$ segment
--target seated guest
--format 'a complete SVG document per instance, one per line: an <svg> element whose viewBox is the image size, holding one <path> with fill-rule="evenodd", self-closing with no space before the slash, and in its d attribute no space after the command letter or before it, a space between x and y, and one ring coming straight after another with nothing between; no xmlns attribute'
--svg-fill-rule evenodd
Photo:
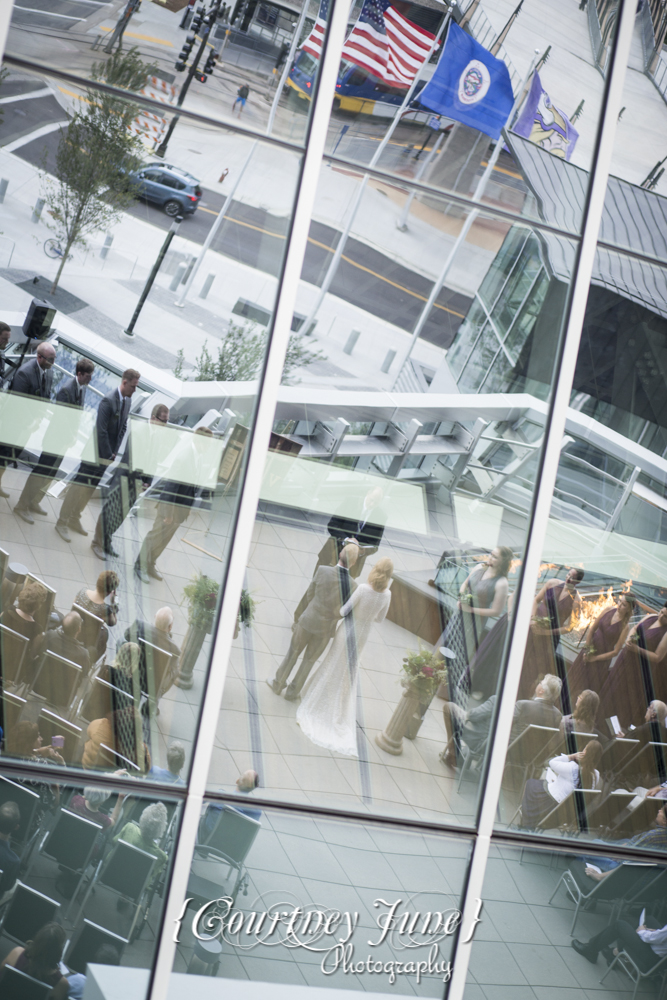
<svg viewBox="0 0 667 1000"><path fill-rule="evenodd" d="M128 642L122 645L118 651L113 663L109 668L109 682L115 687L133 697L137 706L140 702L141 698L140 664L141 654L141 649L136 643Z"/></svg>
<svg viewBox="0 0 667 1000"><path fill-rule="evenodd" d="M559 728L564 735L575 733L595 733L602 742L608 742L609 737L602 734L597 728L596 721L599 708L599 695L591 690L584 690L578 696L573 713L563 717Z"/></svg>
<svg viewBox="0 0 667 1000"><path fill-rule="evenodd" d="M51 652L81 666L86 677L90 668L90 656L80 639L82 627L82 618L76 611L70 611L64 618L62 623L58 628L49 630L41 635L36 641L34 647L34 654L35 672L38 667L45 652Z"/></svg>
<svg viewBox="0 0 667 1000"><path fill-rule="evenodd" d="M667 954L667 925L660 927L658 922L648 917L648 924L643 924L636 928L625 920L615 920L587 942L572 939L571 946L580 954L593 964L597 963L598 954L602 951L609 963L613 959L609 947L616 943L618 950L625 950L641 971L646 972Z"/></svg>
<svg viewBox="0 0 667 1000"><path fill-rule="evenodd" d="M98 768L108 769L117 767L117 762L113 754L118 753L136 765L141 773L146 774L151 766L150 754L143 738L143 727L141 715L133 705L111 711L105 717L91 721L87 729L88 739L84 747L82 766L87 769Z"/></svg>
<svg viewBox="0 0 667 1000"><path fill-rule="evenodd" d="M62 975L60 965L67 937L63 927L55 923L50 923L43 926L36 934L33 940L27 941L25 948L21 946L13 948L0 965L0 969L8 965L52 987L48 1000L67 1000L69 989L68 979Z"/></svg>
<svg viewBox="0 0 667 1000"><path fill-rule="evenodd" d="M114 826L120 813L125 796L119 795L113 813L109 815L100 811L100 807L111 795L111 791L90 787L83 788L83 795L78 794L72 797L68 806L69 811L73 812L98 825L101 829L90 861L96 863L100 858L102 854L105 833ZM56 881L56 887L63 897L70 898L75 890L79 879L79 874L60 865L60 873Z"/></svg>
<svg viewBox="0 0 667 1000"><path fill-rule="evenodd" d="M172 639L172 633L174 618L171 608L163 607L157 611L153 625L138 618L126 630L124 634L125 641L136 642L142 639L172 654L177 657L181 654L178 646Z"/></svg>
<svg viewBox="0 0 667 1000"><path fill-rule="evenodd" d="M134 820L126 824L116 836L116 840L121 839L132 845L152 855L156 858L150 881L150 887L154 886L168 860L168 856L155 842L162 838L166 830L168 818L166 807L160 802L154 802L142 811L138 825Z"/></svg>
<svg viewBox="0 0 667 1000"><path fill-rule="evenodd" d="M5 748L5 752L13 757L17 757L27 761L33 761L44 758L61 765L66 765L63 758L52 746L44 746L37 722L22 721L16 724L7 736Z"/></svg>
<svg viewBox="0 0 667 1000"><path fill-rule="evenodd" d="M627 738L640 741L640 749L649 742L662 743L667 743L667 728L665 724L667 717L667 706L664 702L657 700L652 700L647 708L643 724L633 729L629 728L624 734Z"/></svg>
<svg viewBox="0 0 667 1000"><path fill-rule="evenodd" d="M180 650L177 644L172 640L173 612L169 607L163 607L155 614L154 625L139 619L126 629L124 636L126 640L137 644L141 639L163 650L172 656L169 666L169 675L163 678L162 687L163 694L172 686L177 674L177 668L180 655ZM142 690L149 695L148 679L146 659L142 648L141 667L141 674Z"/></svg>
<svg viewBox="0 0 667 1000"><path fill-rule="evenodd" d="M597 769L602 753L601 743L593 739L584 750L573 754L562 754L549 761L545 779L528 779L525 786L521 809L521 825L525 827L536 827L540 821L546 817L556 805L562 801L575 789L596 789L600 782L600 775Z"/></svg>
<svg viewBox="0 0 667 1000"><path fill-rule="evenodd" d="M531 724L555 729L560 724L562 716L560 710L555 706L561 697L562 682L560 678L552 674L546 674L536 685L534 694L532 699L524 699L517 701L515 707L510 742L520 735Z"/></svg>
<svg viewBox="0 0 667 1000"><path fill-rule="evenodd" d="M205 806L200 823L198 842L207 839L214 830L221 812L226 807L217 803L210 803ZM259 786L259 777L256 771L249 769L242 773L236 780L236 789L243 794L249 794ZM261 820L262 810L248 807L229 804L228 807L233 809L257 821Z"/></svg>
<svg viewBox="0 0 667 1000"><path fill-rule="evenodd" d="M658 812L654 823L646 830L636 834L629 838L614 841L614 846L628 846L667 852L667 806L663 806ZM582 858L581 860L584 866L583 876L596 881L602 880L608 873L622 864L618 859L599 857L595 855ZM580 871L574 871L575 876L579 884L582 884L579 877ZM597 839L592 843L600 843L609 844L609 841ZM602 870L599 872L591 869L589 865L594 865Z"/></svg>
<svg viewBox="0 0 667 1000"><path fill-rule="evenodd" d="M119 585L119 579L116 573L106 569L99 574L94 591L82 588L76 595L74 603L103 621L105 625L113 627L116 623L118 610L115 599L117 589ZM107 634L106 628L92 634L86 622L82 638L94 662L102 656L106 648Z"/></svg>
<svg viewBox="0 0 667 1000"><path fill-rule="evenodd" d="M147 774L147 778L182 786L184 782L180 775L185 762L185 746L179 741L172 741L167 750L167 768L161 768L154 765Z"/></svg>
<svg viewBox="0 0 667 1000"><path fill-rule="evenodd" d="M11 848L11 839L20 826L20 813L18 805L12 801L7 801L0 808L0 906L7 902L14 893L17 877L19 873L20 859Z"/></svg>
<svg viewBox="0 0 667 1000"><path fill-rule="evenodd" d="M40 584L33 581L25 584L18 596L16 606L12 606L0 614L0 623L25 637L33 644L41 633L41 629L34 616L40 609L47 597L47 590ZM32 649L29 647L28 655L32 656Z"/></svg>
<svg viewBox="0 0 667 1000"><path fill-rule="evenodd" d="M475 755L481 753L488 736L491 720L497 699L497 695L493 695L484 702L466 712L454 703L447 702L442 708L449 741L445 749L440 755L440 760L452 767L455 755L453 726L451 720L452 716L456 717L460 727L460 738ZM517 737L531 724L546 726L555 729L561 718L561 714L554 704L560 697L562 681L554 675L546 674L536 686L534 698L529 700L520 700L515 704L511 737L511 742Z"/></svg>
<svg viewBox="0 0 667 1000"><path fill-rule="evenodd" d="M118 950L109 944L103 944L98 950L93 957L92 964L117 966L120 965L120 956ZM87 976L80 973L71 973L66 976L69 984L68 1000L83 1000Z"/></svg>

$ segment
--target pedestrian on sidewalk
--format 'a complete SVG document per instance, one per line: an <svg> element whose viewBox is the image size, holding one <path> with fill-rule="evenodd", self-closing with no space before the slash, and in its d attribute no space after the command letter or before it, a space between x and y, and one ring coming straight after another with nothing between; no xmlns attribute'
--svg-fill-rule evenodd
<svg viewBox="0 0 667 1000"><path fill-rule="evenodd" d="M248 97L250 88L246 82L245 84L238 88L237 97L232 107L232 112L234 112L237 104L240 104L240 108L238 114L239 119Z"/></svg>

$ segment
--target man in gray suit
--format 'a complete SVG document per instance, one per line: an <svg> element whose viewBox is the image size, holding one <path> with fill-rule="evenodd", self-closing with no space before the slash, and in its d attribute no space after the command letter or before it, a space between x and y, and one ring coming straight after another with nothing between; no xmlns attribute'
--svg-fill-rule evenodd
<svg viewBox="0 0 667 1000"><path fill-rule="evenodd" d="M276 694L281 694L289 676L301 652L305 650L302 662L293 680L289 685L285 694L286 700L296 700L316 660L320 657L333 635L340 618L340 609L346 603L357 585L348 572L356 562L359 550L357 544L348 544L341 550L337 566L319 566L307 592L305 609L294 625L292 638L288 652L277 670L275 679L266 681Z"/></svg>
<svg viewBox="0 0 667 1000"><path fill-rule="evenodd" d="M40 502L51 484L57 467L62 457L45 453L40 456L39 462L28 477L18 502L14 508L15 513L28 523L34 523L32 513L46 515L47 511L40 506ZM76 376L64 380L56 392L56 401L82 408L85 394L85 387L90 383L95 366L92 361L82 358L76 363Z"/></svg>
<svg viewBox="0 0 667 1000"><path fill-rule="evenodd" d="M52 380L52 367L55 362L56 352L52 344L48 343L40 343L37 348L36 355L21 366L16 372L9 390L16 393L37 398L49 399L51 394ZM0 481L5 466L15 458L14 449L9 446L3 446L0 450L0 463L3 467L0 471ZM34 523L32 516L27 511L24 519L29 523ZM8 496L7 492L0 489L0 495L4 497ZM47 512L39 510L42 514Z"/></svg>
<svg viewBox="0 0 667 1000"><path fill-rule="evenodd" d="M88 534L81 524L81 514L92 497L107 467L116 457L126 430L131 398L139 384L140 372L128 368L121 377L120 385L104 396L99 405L96 426L96 435L99 464L82 463L67 491L56 527L59 534L65 541L71 541L68 527L84 535ZM104 560L106 555L116 555L112 548L110 540L103 531L103 513L101 513L96 529L95 537L91 546L99 559Z"/></svg>

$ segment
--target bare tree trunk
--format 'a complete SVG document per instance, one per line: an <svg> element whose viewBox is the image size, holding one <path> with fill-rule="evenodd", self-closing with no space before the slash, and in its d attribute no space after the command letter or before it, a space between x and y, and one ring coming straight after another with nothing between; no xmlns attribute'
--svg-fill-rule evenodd
<svg viewBox="0 0 667 1000"><path fill-rule="evenodd" d="M55 293L57 289L65 264L68 260L71 248L74 242L75 236L70 236L64 250L62 260L50 290L51 294ZM77 219L72 231L76 234L78 219Z"/></svg>

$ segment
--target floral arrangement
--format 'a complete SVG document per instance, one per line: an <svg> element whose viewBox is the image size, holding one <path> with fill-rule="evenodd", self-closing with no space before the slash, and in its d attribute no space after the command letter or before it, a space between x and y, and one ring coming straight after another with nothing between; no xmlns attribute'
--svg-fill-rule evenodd
<svg viewBox="0 0 667 1000"><path fill-rule="evenodd" d="M406 687L410 686L418 692L422 700L431 699L440 684L446 679L447 673L446 666L436 653L432 653L419 647L419 652L409 651L407 656L403 658L402 665L403 676L401 683Z"/></svg>
<svg viewBox="0 0 667 1000"><path fill-rule="evenodd" d="M239 606L238 619L239 623L251 627L255 614L256 603L247 589L243 588L242 591Z"/></svg>
<svg viewBox="0 0 667 1000"><path fill-rule="evenodd" d="M188 623L194 628L204 629L207 633L211 631L214 622L219 589L219 584L202 573L195 577L192 582L184 587L183 593L188 603Z"/></svg>
<svg viewBox="0 0 667 1000"><path fill-rule="evenodd" d="M539 628L543 629L547 629L551 630L552 626L551 618L547 616L535 616L532 620L534 625Z"/></svg>

